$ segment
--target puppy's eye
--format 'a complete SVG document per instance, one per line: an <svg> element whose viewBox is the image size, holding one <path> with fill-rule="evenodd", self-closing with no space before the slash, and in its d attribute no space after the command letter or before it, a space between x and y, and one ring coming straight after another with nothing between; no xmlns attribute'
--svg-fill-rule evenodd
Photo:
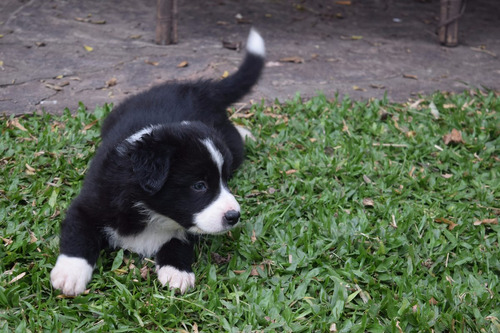
<svg viewBox="0 0 500 333"><path fill-rule="evenodd" d="M207 190L208 188L208 186L206 182L204 181L199 181L195 183L190 187L194 190L198 192L203 192Z"/></svg>

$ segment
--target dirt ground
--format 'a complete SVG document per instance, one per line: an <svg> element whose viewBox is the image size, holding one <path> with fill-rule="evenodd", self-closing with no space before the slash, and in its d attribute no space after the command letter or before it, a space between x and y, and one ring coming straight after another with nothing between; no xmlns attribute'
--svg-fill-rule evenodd
<svg viewBox="0 0 500 333"><path fill-rule="evenodd" d="M349 2L310 0L179 0L179 44L159 47L153 43L155 28L156 2L152 0L1 0L0 5L0 114L21 114L43 109L59 114L66 107L75 110L81 100L90 110L107 102L118 103L127 96L164 81L200 78L221 78L225 71L235 71L244 53L222 47L222 41L244 42L251 26L257 27L265 39L267 48L267 64L262 80L241 103L291 99L298 91L305 99L321 91L329 97L348 95L355 99L382 98L386 93L389 100L403 102L419 94L427 94L437 90L459 92L472 87L484 87L500 91L500 6L497 0L482 0L468 1L465 15L460 19L459 47L443 47L438 43L436 34L439 12L439 0L353 0ZM179 67L185 61L187 66Z"/></svg>

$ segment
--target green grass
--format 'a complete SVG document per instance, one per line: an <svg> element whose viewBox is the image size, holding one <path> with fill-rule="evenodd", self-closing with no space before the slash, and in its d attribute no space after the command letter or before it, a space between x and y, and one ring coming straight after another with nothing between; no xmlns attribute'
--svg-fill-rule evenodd
<svg viewBox="0 0 500 333"><path fill-rule="evenodd" d="M68 110L62 116L36 115L1 120L0 231L0 332L80 331L87 332L203 331L386 332L499 332L500 322L500 228L499 224L473 224L500 215L500 97L494 93L472 92L458 95L436 94L421 100L416 107L384 101L355 102L347 98L329 101L321 95L305 103L298 97L283 104L271 106L254 105L245 117L234 116L235 121L250 127L258 140L247 144L247 160L230 183L243 208L242 225L227 235L203 238L196 253L197 287L182 296L160 286L154 273L154 264L126 251L103 252L86 295L64 299L50 286L49 275L57 257L59 225L68 205L77 194L99 138L99 122L109 111L108 106L87 114L83 106L72 115ZM463 142L446 145L442 137L455 129L461 131ZM437 120L430 113L431 101L441 113Z"/></svg>

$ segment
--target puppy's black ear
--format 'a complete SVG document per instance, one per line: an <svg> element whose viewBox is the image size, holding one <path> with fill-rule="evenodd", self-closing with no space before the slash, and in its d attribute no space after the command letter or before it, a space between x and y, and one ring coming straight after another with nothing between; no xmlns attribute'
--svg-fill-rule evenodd
<svg viewBox="0 0 500 333"><path fill-rule="evenodd" d="M133 171L141 187L149 194L155 194L161 189L167 179L170 165L170 157L167 151L160 153L146 149L147 150L138 150L133 153L131 157Z"/></svg>
<svg viewBox="0 0 500 333"><path fill-rule="evenodd" d="M129 152L130 160L132 164L132 169L137 180L142 189L151 195L157 193L162 187L166 181L168 176L170 165L171 150L167 147L158 144L158 142L148 145L146 140L135 145Z"/></svg>

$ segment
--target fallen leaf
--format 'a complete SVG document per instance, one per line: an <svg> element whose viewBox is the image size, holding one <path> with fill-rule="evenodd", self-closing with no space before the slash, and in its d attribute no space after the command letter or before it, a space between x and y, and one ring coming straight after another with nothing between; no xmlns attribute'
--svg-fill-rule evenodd
<svg viewBox="0 0 500 333"><path fill-rule="evenodd" d="M20 274L13 278L8 284L11 284L23 278L26 274L26 272L24 272Z"/></svg>
<svg viewBox="0 0 500 333"><path fill-rule="evenodd" d="M363 201L363 205L366 207L374 207L374 203L373 199L369 198L364 198Z"/></svg>
<svg viewBox="0 0 500 333"><path fill-rule="evenodd" d="M153 66L158 66L159 64L159 62L157 62L149 60L145 60L145 63Z"/></svg>
<svg viewBox="0 0 500 333"><path fill-rule="evenodd" d="M418 80L418 77L415 75L407 74L403 74L403 78L411 79L416 80Z"/></svg>
<svg viewBox="0 0 500 333"><path fill-rule="evenodd" d="M256 237L255 230L252 230L251 242L252 244L255 243L256 239L257 239Z"/></svg>
<svg viewBox="0 0 500 333"><path fill-rule="evenodd" d="M448 179L454 176L452 175L454 174L442 174L441 176L446 179Z"/></svg>
<svg viewBox="0 0 500 333"><path fill-rule="evenodd" d="M61 91L64 89L60 86L55 84L48 83L45 83L45 87L52 89L56 91Z"/></svg>
<svg viewBox="0 0 500 333"><path fill-rule="evenodd" d="M37 242L38 240L36 236L33 231L29 231L30 239L30 244Z"/></svg>
<svg viewBox="0 0 500 333"><path fill-rule="evenodd" d="M330 326L329 331L331 333L336 333L338 332L337 328L336 323L332 323Z"/></svg>
<svg viewBox="0 0 500 333"><path fill-rule="evenodd" d="M92 52L93 51L93 47L86 45L83 46L87 52Z"/></svg>
<svg viewBox="0 0 500 333"><path fill-rule="evenodd" d="M422 103L425 100L423 99L419 99L413 103L409 105L409 108L413 109L417 109L417 108L421 102Z"/></svg>
<svg viewBox="0 0 500 333"><path fill-rule="evenodd" d="M385 89L385 86L380 84L370 84L370 87L376 89Z"/></svg>
<svg viewBox="0 0 500 333"><path fill-rule="evenodd" d="M229 72L228 71L224 71L224 72L221 77L222 79L223 77L223 79L228 77L229 76Z"/></svg>
<svg viewBox="0 0 500 333"><path fill-rule="evenodd" d="M109 87L115 86L117 84L117 80L116 78L112 78L107 81L106 80L106 85L107 89Z"/></svg>
<svg viewBox="0 0 500 333"><path fill-rule="evenodd" d="M149 274L150 268L146 265L144 265L140 270L140 274L143 279L147 279L147 277Z"/></svg>
<svg viewBox="0 0 500 333"><path fill-rule="evenodd" d="M347 5L347 6L351 5L351 1L349 0L338 0L334 2L336 3L334 4L341 5Z"/></svg>
<svg viewBox="0 0 500 333"><path fill-rule="evenodd" d="M141 35L131 35L127 38L132 39L139 39L143 36Z"/></svg>
<svg viewBox="0 0 500 333"><path fill-rule="evenodd" d="M448 109L452 108L456 108L458 107L454 104L443 104L443 108Z"/></svg>
<svg viewBox="0 0 500 333"><path fill-rule="evenodd" d="M448 230L453 230L459 224L456 224L452 221L448 219L444 218L436 218L433 222L440 223L448 224Z"/></svg>
<svg viewBox="0 0 500 333"><path fill-rule="evenodd" d="M463 139L462 140L462 136L461 132L455 129L452 129L451 133L447 134L443 136L443 140L446 145L454 144L465 143Z"/></svg>
<svg viewBox="0 0 500 333"><path fill-rule="evenodd" d="M358 35L354 35L348 36L341 35L340 38L342 40L359 40L363 39L363 36Z"/></svg>
<svg viewBox="0 0 500 333"><path fill-rule="evenodd" d="M179 68L183 68L188 66L190 64L186 61L183 61L176 66Z"/></svg>
<svg viewBox="0 0 500 333"><path fill-rule="evenodd" d="M34 175L36 173L36 169L32 167L28 164L27 163L25 164L26 168L26 173L29 175Z"/></svg>
<svg viewBox="0 0 500 333"><path fill-rule="evenodd" d="M22 131L27 131L27 129L19 122L19 118L13 118L12 120L8 120L7 123L7 125L9 128L13 126L14 127Z"/></svg>
<svg viewBox="0 0 500 333"><path fill-rule="evenodd" d="M492 219L488 219L478 220L473 223L476 226L480 225L487 224L497 225L498 223L498 218L490 218Z"/></svg>
<svg viewBox="0 0 500 333"><path fill-rule="evenodd" d="M435 104L431 101L430 105L429 103L430 110L432 115L436 120L440 118L440 114Z"/></svg>
<svg viewBox="0 0 500 333"><path fill-rule="evenodd" d="M242 45L241 41L237 42L225 41L223 39L222 43L224 48L228 49L233 50L239 51L241 49L241 45Z"/></svg>
<svg viewBox="0 0 500 333"><path fill-rule="evenodd" d="M366 184L371 184L372 182L370 178L368 176L364 175L363 174L363 179Z"/></svg>
<svg viewBox="0 0 500 333"><path fill-rule="evenodd" d="M232 271L236 274L242 274L246 272L246 270L234 270Z"/></svg>
<svg viewBox="0 0 500 333"><path fill-rule="evenodd" d="M258 273L257 267L261 269L263 271L265 269L264 265L253 265L252 268L250 275L253 276L260 276L259 271Z"/></svg>
<svg viewBox="0 0 500 333"><path fill-rule="evenodd" d="M98 123L98 119L95 120L85 126L83 129L84 132L88 130Z"/></svg>
<svg viewBox="0 0 500 333"><path fill-rule="evenodd" d="M360 91L365 91L367 90L356 85L354 85L353 88L353 90Z"/></svg>
<svg viewBox="0 0 500 333"><path fill-rule="evenodd" d="M286 57L279 59L280 62L284 62L299 63L304 63L304 59L302 57L296 56L292 56L290 57Z"/></svg>
<svg viewBox="0 0 500 333"><path fill-rule="evenodd" d="M295 173L298 171L294 169L289 169L291 170L287 170L286 173L285 171L286 175L290 175Z"/></svg>
<svg viewBox="0 0 500 333"><path fill-rule="evenodd" d="M430 300L429 298L429 304L432 305L436 305L438 304L437 300L435 300L432 296Z"/></svg>

